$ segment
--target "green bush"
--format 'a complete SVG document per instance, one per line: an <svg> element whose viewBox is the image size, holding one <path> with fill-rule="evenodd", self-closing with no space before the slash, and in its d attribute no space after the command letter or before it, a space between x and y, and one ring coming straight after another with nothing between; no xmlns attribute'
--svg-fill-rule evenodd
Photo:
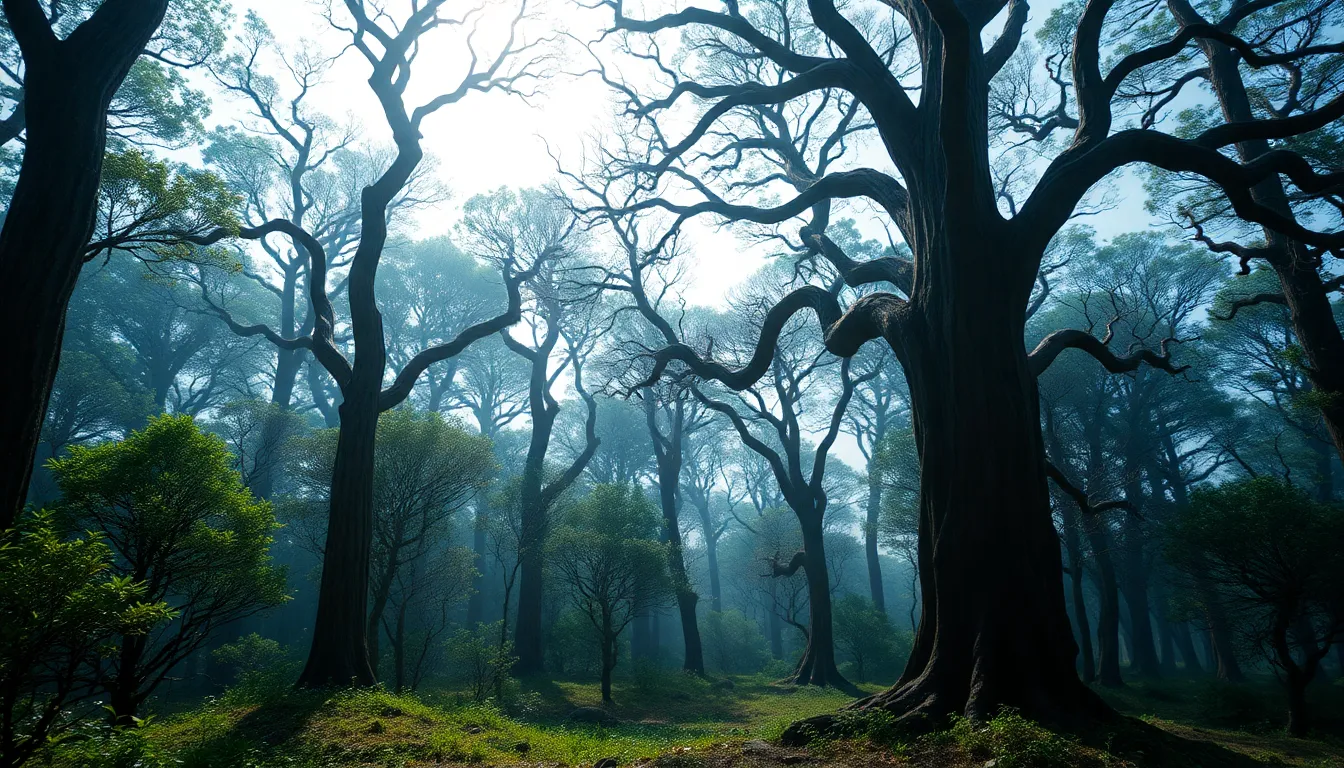
<svg viewBox="0 0 1344 768"><path fill-rule="evenodd" d="M909 636L893 628L886 615L876 609L870 599L854 594L848 594L835 603L834 612L835 636L838 655L844 666L842 672L858 682L878 681L890 682L899 677L910 651L911 643Z"/></svg>
<svg viewBox="0 0 1344 768"><path fill-rule="evenodd" d="M479 622L474 629L462 628L457 630L445 644L445 651L455 681L466 684L473 699L479 703L489 698L503 699L509 670L514 662L513 647L510 641L501 639L501 621L488 625Z"/></svg>

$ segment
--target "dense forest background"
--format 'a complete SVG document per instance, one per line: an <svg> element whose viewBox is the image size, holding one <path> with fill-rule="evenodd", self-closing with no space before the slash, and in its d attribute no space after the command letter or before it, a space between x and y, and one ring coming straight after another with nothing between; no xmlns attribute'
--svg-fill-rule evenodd
<svg viewBox="0 0 1344 768"><path fill-rule="evenodd" d="M792 712L784 744L853 733L832 711L851 699L900 723L1109 723L1137 687L1214 713L1320 739L1340 724L1339 681L1344 679L1344 277L1340 273L1340 9L1337 2L1119 3L785 2L636 9L615 1L582 8L345 1L304 9L323 34L300 41L267 25L270 12L203 0L5 1L0 43L3 317L15 347L5 397L1 763L95 764L156 717L313 688L377 686L408 701L489 702L491 717L550 717L616 728L621 701L719 702L773 687L818 686L835 694ZM490 119L489 99L540 105L572 81L601 85L603 109L574 148L550 151L545 183L462 195L422 125ZM368 114L325 109L354 89L373 94ZM182 734L136 740L142 762ZM740 282L719 265L736 260L760 266ZM596 686L555 705L557 683Z"/></svg>

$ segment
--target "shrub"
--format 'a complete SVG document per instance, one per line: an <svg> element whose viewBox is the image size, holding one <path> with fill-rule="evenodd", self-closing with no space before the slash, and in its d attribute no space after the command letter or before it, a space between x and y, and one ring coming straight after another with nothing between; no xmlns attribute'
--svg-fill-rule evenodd
<svg viewBox="0 0 1344 768"><path fill-rule="evenodd" d="M892 627L886 616L875 608L871 600L855 594L848 594L835 603L834 614L836 644L840 657L848 665L856 682L867 682L871 680L890 681L898 677L909 654L911 645L908 636Z"/></svg>
<svg viewBox="0 0 1344 768"><path fill-rule="evenodd" d="M502 699L508 672L514 661L512 642L500 639L502 622L487 625L479 622L474 629L462 628L456 631L445 644L446 655L457 681L466 683L473 699L479 702L491 697Z"/></svg>
<svg viewBox="0 0 1344 768"><path fill-rule="evenodd" d="M0 677L4 682L4 696L0 698L0 750L6 765L19 766L45 745L62 740L79 721L72 707L93 694L96 682L89 666L117 649L110 644L119 636L139 636L171 616L164 603L145 603L145 585L112 574L112 549L97 535L66 539L57 532L51 514L39 513L22 518L19 529L6 532L0 540L0 631Z"/></svg>

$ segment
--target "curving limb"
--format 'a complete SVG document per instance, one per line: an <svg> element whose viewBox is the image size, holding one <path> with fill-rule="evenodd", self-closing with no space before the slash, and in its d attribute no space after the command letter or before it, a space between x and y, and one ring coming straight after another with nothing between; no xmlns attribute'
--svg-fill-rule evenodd
<svg viewBox="0 0 1344 768"><path fill-rule="evenodd" d="M380 411L385 411L395 407L408 397L420 375L434 363L455 357L476 341L500 332L520 321L522 314L521 285L536 275L540 261L527 270L516 274L509 274L509 267L505 266L505 282L508 298L508 307L503 313L484 321L469 326L448 342L420 351L401 369L393 383L379 394L378 405Z"/></svg>
<svg viewBox="0 0 1344 768"><path fill-rule="evenodd" d="M855 288L876 282L889 282L908 296L913 293L914 265L911 260L897 257L884 257L861 262L853 260L836 243L823 233L815 232L805 225L800 231L800 237L806 243L811 243L821 255L839 271L846 285Z"/></svg>
<svg viewBox="0 0 1344 768"><path fill-rule="evenodd" d="M761 335L750 361L743 368L735 370L715 361L703 358L686 344L672 344L653 353L654 365L650 376L635 388L644 388L657 382L672 361L680 361L702 379L719 381L733 390L741 391L755 384L768 370L784 327L795 314L810 309L816 314L827 350L839 357L852 357L865 342L894 333L909 305L903 300L889 293L876 293L862 297L843 312L835 296L818 286L806 286L789 293L768 311L762 324Z"/></svg>
<svg viewBox="0 0 1344 768"><path fill-rule="evenodd" d="M1160 353L1145 348L1119 357L1108 346L1112 333L1108 330L1105 339L1099 339L1087 331L1075 329L1065 329L1047 335L1028 356L1028 363L1034 375L1040 376L1064 350L1072 348L1085 352L1102 364L1105 369L1112 373L1132 372L1145 363L1154 368L1173 374L1179 374L1189 369L1189 365L1175 366L1166 346L1171 342L1180 343L1177 339L1164 339L1160 344Z"/></svg>
<svg viewBox="0 0 1344 768"><path fill-rule="evenodd" d="M1284 294L1273 292L1263 292L1239 298L1229 302L1227 314L1223 315L1211 313L1216 319L1223 321L1232 321L1241 309L1266 303L1287 306L1287 299ZM1322 283L1322 289L1327 294L1337 291L1344 290L1344 274Z"/></svg>
<svg viewBox="0 0 1344 768"><path fill-rule="evenodd" d="M1086 515L1102 514L1115 509L1124 509L1137 516L1137 512L1129 501L1124 499L1117 499L1095 504L1091 502L1088 494L1081 488L1076 485L1054 464L1046 460L1046 473L1048 478L1077 504L1081 511Z"/></svg>
<svg viewBox="0 0 1344 768"><path fill-rule="evenodd" d="M805 567L805 552L797 551L787 563L781 564L778 553L764 561L771 572L763 575L764 578L783 578L791 577Z"/></svg>

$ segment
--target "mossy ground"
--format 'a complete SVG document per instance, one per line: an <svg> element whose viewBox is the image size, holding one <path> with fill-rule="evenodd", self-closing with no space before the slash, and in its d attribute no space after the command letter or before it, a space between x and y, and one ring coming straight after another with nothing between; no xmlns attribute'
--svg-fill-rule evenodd
<svg viewBox="0 0 1344 768"><path fill-rule="evenodd" d="M614 726L576 725L565 720L573 708L600 704L595 683L560 682L523 686L507 712L465 700L458 692L440 690L401 697L380 689L336 692L289 692L282 686L255 686L234 691L195 709L151 721L125 746L75 744L55 756L55 765L142 768L173 765L195 768L347 767L390 768L462 765L511 766L591 766L610 757L623 766L645 763L660 768L725 768L741 766L914 766L918 768L968 768L992 763L997 768L1135 767L1173 765L1196 767L1270 765L1322 768L1344 764L1344 686L1321 685L1315 695L1320 729L1312 739L1289 739L1277 721L1276 690L1267 682L1232 688L1192 680L1133 685L1103 694L1120 710L1137 718L1094 734L1060 735L1006 712L985 727L961 721L933 734L906 738L882 715L855 717L841 740L814 743L805 751L777 747L776 737L793 720L838 709L850 699L834 691L800 689L759 678L735 678L731 689L678 673L618 681L612 713L622 722Z"/></svg>

